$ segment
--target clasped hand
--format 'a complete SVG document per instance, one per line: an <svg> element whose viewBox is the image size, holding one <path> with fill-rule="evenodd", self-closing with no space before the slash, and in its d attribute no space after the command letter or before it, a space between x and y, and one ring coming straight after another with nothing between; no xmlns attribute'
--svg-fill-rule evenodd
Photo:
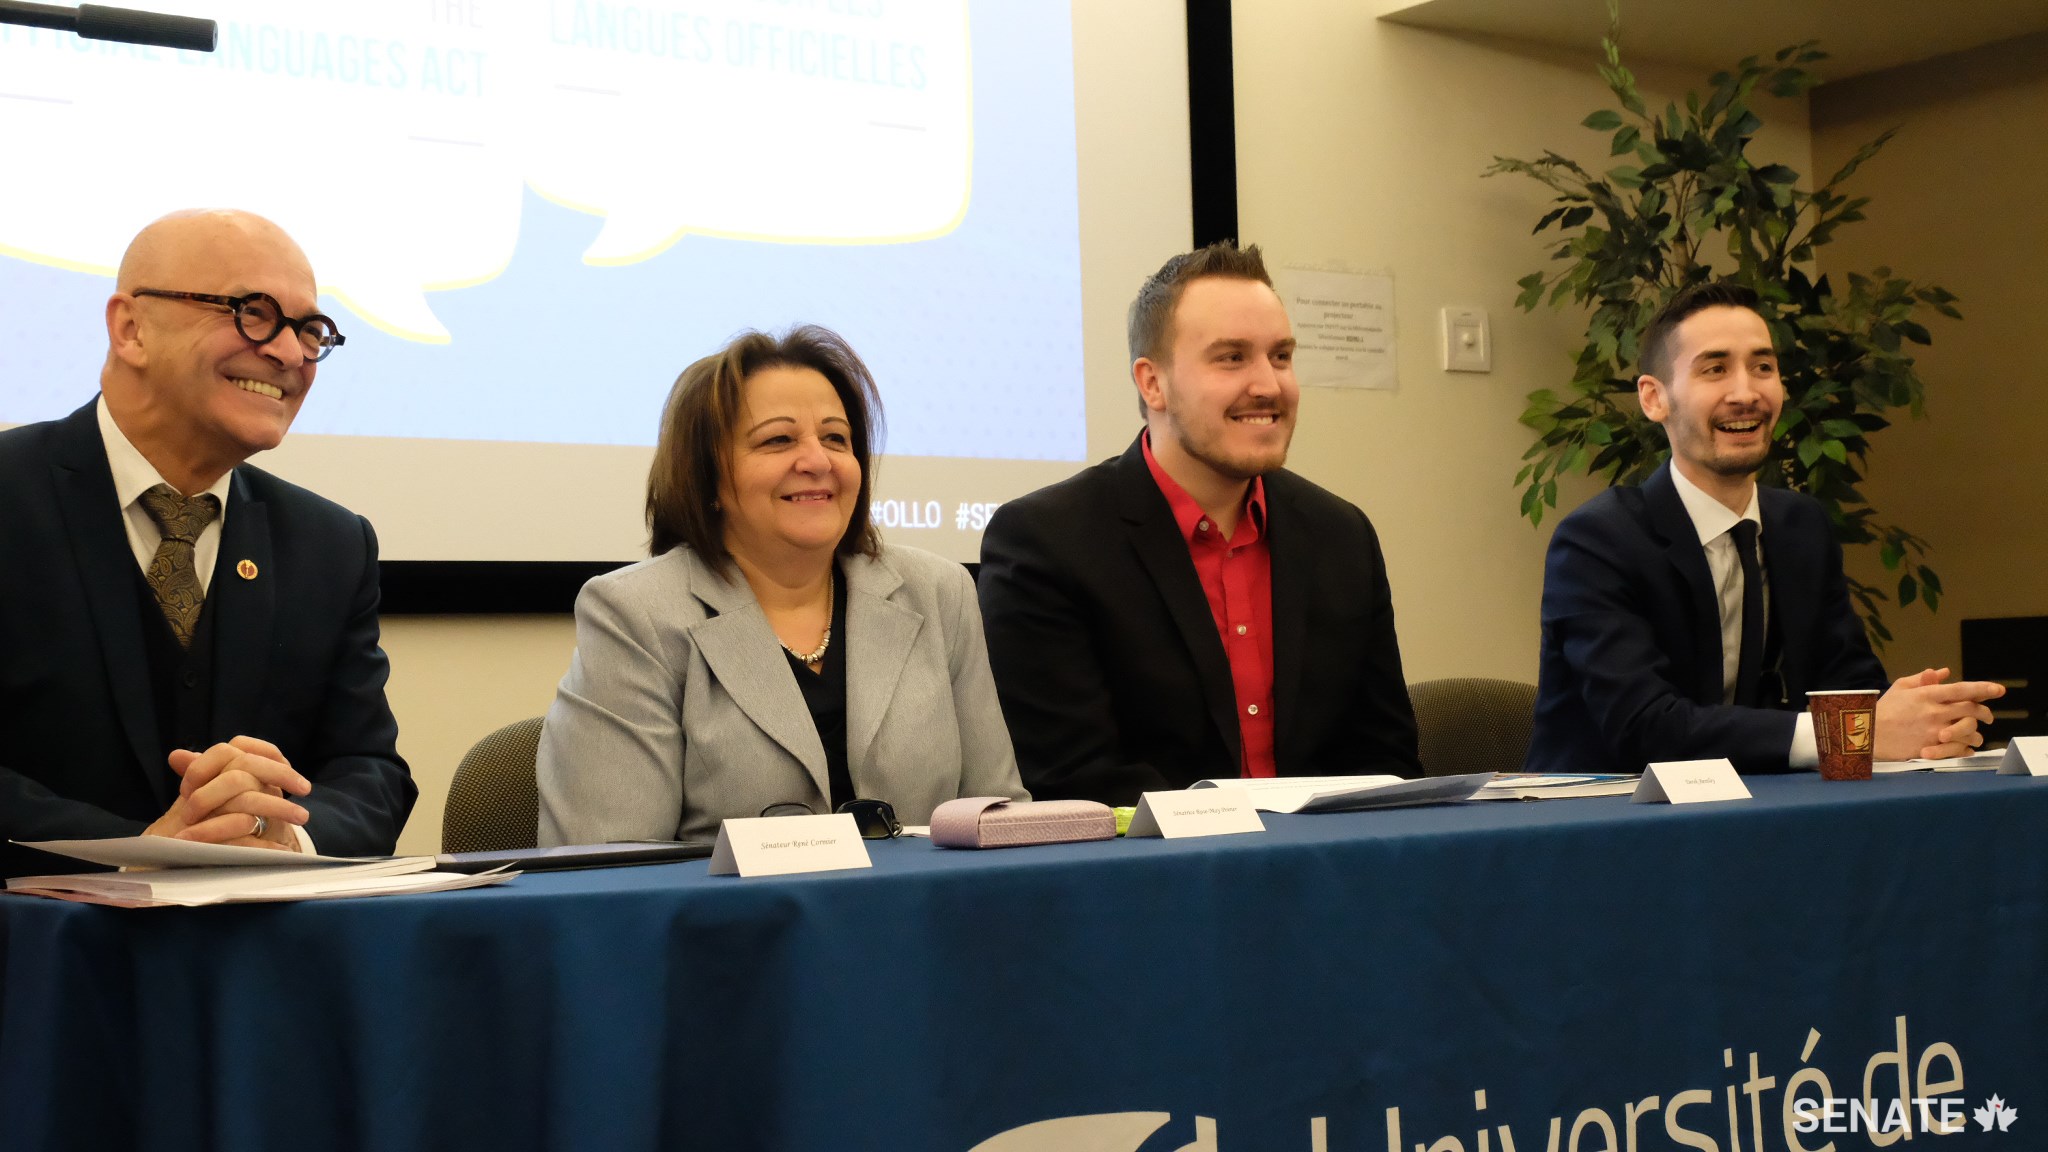
<svg viewBox="0 0 2048 1152"><path fill-rule="evenodd" d="M2004 685L1994 682L1946 682L1950 669L1930 669L1900 678L1879 698L1876 719L1877 737L1876 758L1880 760L1935 759L1966 755L1984 742L1978 726L1991 724L1993 716L1983 702L2005 695Z"/></svg>
<svg viewBox="0 0 2048 1152"><path fill-rule="evenodd" d="M303 797L311 792L310 782L294 770L276 746L259 738L239 736L201 752L172 750L168 764L181 778L180 792L165 814L145 829L144 834L215 843L296 851L299 842L291 826L305 824L310 816L304 807L285 798L286 793ZM265 823L263 837L254 834Z"/></svg>

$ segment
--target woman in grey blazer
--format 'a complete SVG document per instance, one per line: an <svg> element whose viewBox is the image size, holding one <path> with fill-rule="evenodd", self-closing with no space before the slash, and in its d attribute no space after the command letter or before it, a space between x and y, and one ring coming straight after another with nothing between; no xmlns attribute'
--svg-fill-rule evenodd
<svg viewBox="0 0 2048 1152"><path fill-rule="evenodd" d="M886 800L905 823L926 823L939 802L968 794L1025 797L992 681L973 584L962 566L915 549L883 546L869 516L871 454L879 438L880 408L871 374L840 336L806 325L778 338L750 332L684 371L668 399L648 487L652 558L588 582L576 604L578 647L545 721L537 763L541 846L637 839L711 839L723 819L777 811L825 813L854 798Z"/></svg>

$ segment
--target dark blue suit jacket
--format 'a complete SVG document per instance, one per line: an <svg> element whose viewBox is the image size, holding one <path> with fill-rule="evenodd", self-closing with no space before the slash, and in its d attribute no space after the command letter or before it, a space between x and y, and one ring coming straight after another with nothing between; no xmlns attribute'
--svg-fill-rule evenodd
<svg viewBox="0 0 2048 1152"><path fill-rule="evenodd" d="M179 787L162 754L137 591L137 563L127 540L93 403L66 418L0 432L0 692L0 841L135 835L167 810ZM309 832L325 855L389 853L417 792L395 746L397 727L384 696L388 667L378 643L376 543L368 522L331 502L246 464L235 471L207 607L214 628L213 741L246 734L272 741L311 783ZM80 870L81 863L0 844L0 874ZM245 558L255 564L255 579L242 579L235 570Z"/></svg>
<svg viewBox="0 0 2048 1152"><path fill-rule="evenodd" d="M1123 455L1002 506L984 531L978 586L990 659L1024 784L1038 799L1077 798L1133 805L1142 791L1182 788L1200 779L1236 777L1240 771L1241 739L1229 662L1185 540L1135 441ZM1416 724L1402 671L1389 586L1377 534L1361 510L1289 471L1264 476L1272 582L1275 754L1279 775L1374 773L1420 776Z"/></svg>
<svg viewBox="0 0 2048 1152"><path fill-rule="evenodd" d="M1703 547L1673 483L1668 462L1639 488L1615 488L1601 493L1559 522L1548 551L1542 600L1542 642L1538 698L1527 770L1548 772L1636 772L1651 762L1728 756L1744 772L1783 771L1805 691L1885 687L1889 683L1851 606L1837 544L1821 504L1802 494L1764 486L1759 490L1763 553L1774 625L1779 631L1788 701L1775 709L1724 705L1720 616Z"/></svg>

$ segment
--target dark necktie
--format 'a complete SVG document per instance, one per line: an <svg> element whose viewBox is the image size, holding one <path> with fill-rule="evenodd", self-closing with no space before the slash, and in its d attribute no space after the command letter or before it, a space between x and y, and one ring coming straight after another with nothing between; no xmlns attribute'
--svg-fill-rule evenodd
<svg viewBox="0 0 2048 1152"><path fill-rule="evenodd" d="M140 498L143 507L162 532L162 540L144 575L181 648L189 647L203 606L205 594L196 571L195 543L202 530L218 516L218 499L209 493L186 499L168 484L160 484L144 492Z"/></svg>
<svg viewBox="0 0 2048 1152"><path fill-rule="evenodd" d="M1759 675L1763 664L1765 639L1763 580L1757 547L1758 523L1744 519L1729 529L1740 558L1744 581L1740 651L1734 701L1739 705L1755 707Z"/></svg>

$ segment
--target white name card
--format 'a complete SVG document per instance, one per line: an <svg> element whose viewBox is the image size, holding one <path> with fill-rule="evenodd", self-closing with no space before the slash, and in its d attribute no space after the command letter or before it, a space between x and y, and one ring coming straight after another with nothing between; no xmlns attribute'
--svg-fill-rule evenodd
<svg viewBox="0 0 2048 1152"><path fill-rule="evenodd" d="M871 867L871 860L851 814L819 815L759 818L730 818L722 822L708 870L709 875L770 876Z"/></svg>
<svg viewBox="0 0 2048 1152"><path fill-rule="evenodd" d="M1998 775L2048 776L2048 736L2029 736L2011 738L1997 770Z"/></svg>
<svg viewBox="0 0 2048 1152"><path fill-rule="evenodd" d="M1648 765L1632 797L1634 803L1667 802L1677 804L1749 799L1752 795L1728 758L1696 760L1654 763Z"/></svg>
<svg viewBox="0 0 2048 1152"><path fill-rule="evenodd" d="M1126 833L1127 837L1182 838L1266 831L1248 792L1242 788L1218 787L1143 793Z"/></svg>

